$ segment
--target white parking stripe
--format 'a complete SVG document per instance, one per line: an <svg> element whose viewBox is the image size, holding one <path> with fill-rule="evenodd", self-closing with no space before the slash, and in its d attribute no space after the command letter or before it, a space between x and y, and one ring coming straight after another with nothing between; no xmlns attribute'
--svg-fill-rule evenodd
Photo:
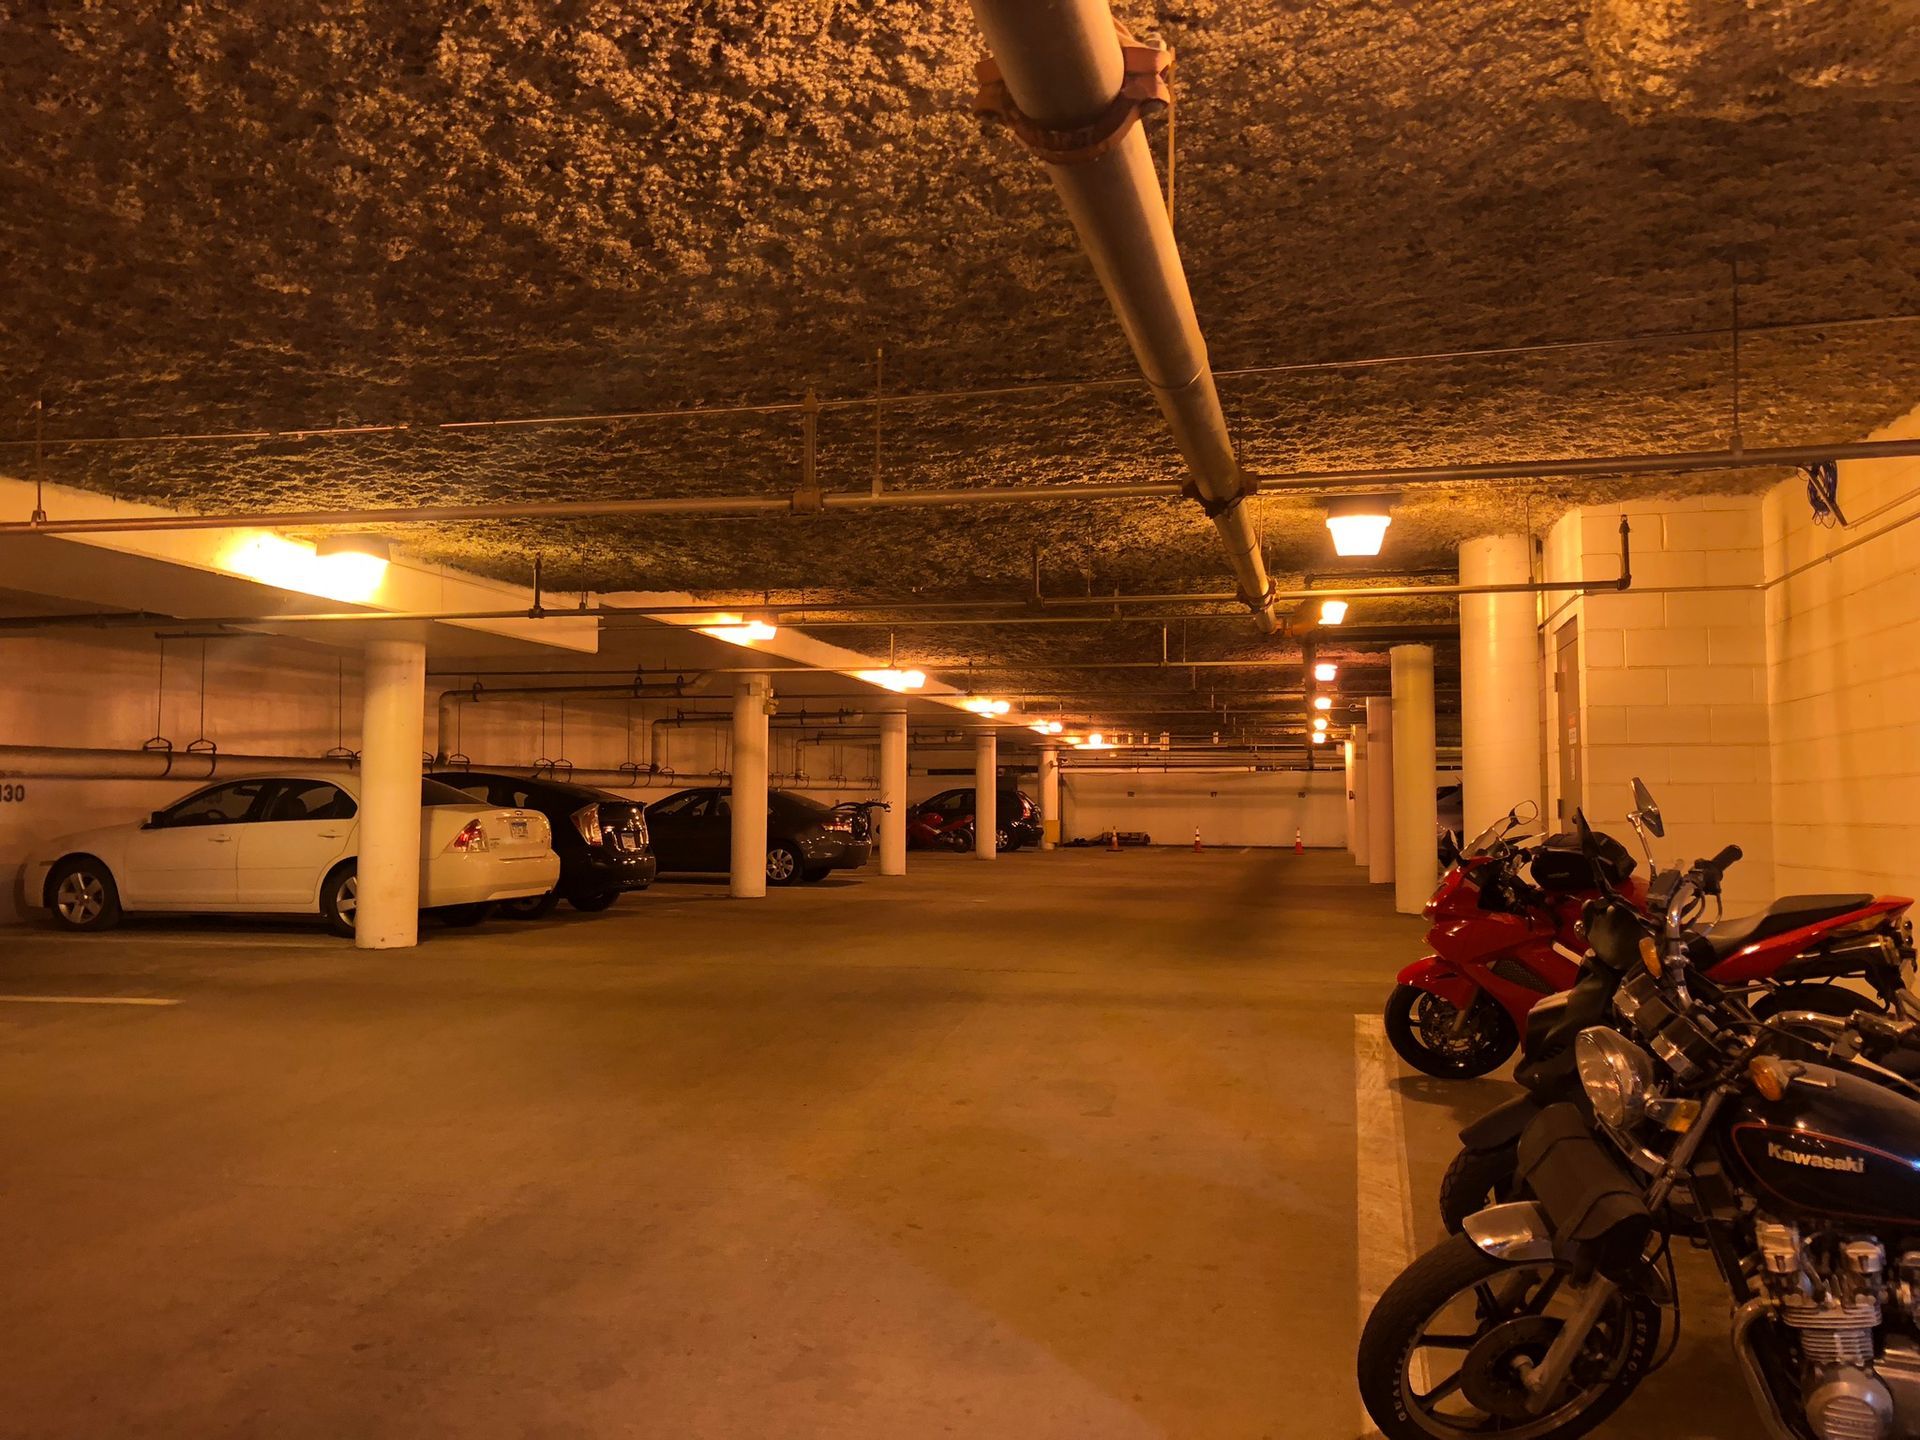
<svg viewBox="0 0 1920 1440"><path fill-rule="evenodd" d="M0 1003L103 1005L162 1007L175 1006L181 1003L178 999L149 997L89 996L31 995L7 995L0 995Z"/></svg>
<svg viewBox="0 0 1920 1440"><path fill-rule="evenodd" d="M1414 1259L1415 1236L1402 1107L1392 1084L1399 1073L1379 1015L1354 1016L1357 1158L1358 1317L1362 1329L1378 1298ZM1369 1417L1361 1415L1361 1434L1378 1434ZM1416 1371L1415 1384L1425 1389L1425 1378Z"/></svg>

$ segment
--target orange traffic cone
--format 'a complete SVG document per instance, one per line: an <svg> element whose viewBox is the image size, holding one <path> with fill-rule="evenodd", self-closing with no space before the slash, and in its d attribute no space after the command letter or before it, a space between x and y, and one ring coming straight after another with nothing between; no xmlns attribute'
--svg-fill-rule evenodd
<svg viewBox="0 0 1920 1440"><path fill-rule="evenodd" d="M1117 829L1110 829L1108 850L1115 853L1121 849L1118 837Z"/></svg>
<svg viewBox="0 0 1920 1440"><path fill-rule="evenodd" d="M1193 845L1193 849L1195 853L1204 853L1204 848L1200 834L1200 828L1196 826L1194 834Z"/></svg>
<svg viewBox="0 0 1920 1440"><path fill-rule="evenodd" d="M1302 834L1301 830L1297 827L1293 850L1296 855L1300 855L1304 854L1304 847Z"/></svg>

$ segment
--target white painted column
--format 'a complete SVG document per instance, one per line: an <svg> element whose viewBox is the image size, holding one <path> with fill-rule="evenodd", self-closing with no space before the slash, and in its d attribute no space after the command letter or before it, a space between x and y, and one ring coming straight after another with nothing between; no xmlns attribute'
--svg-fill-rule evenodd
<svg viewBox="0 0 1920 1440"><path fill-rule="evenodd" d="M1039 757L1040 802L1042 817L1042 850L1055 849L1060 842L1061 831L1059 750L1055 745L1042 746Z"/></svg>
<svg viewBox="0 0 1920 1440"><path fill-rule="evenodd" d="M1357 841L1356 816L1356 774L1357 768L1356 743L1350 735L1342 743L1344 770L1344 784L1345 846L1351 858L1356 852Z"/></svg>
<svg viewBox="0 0 1920 1440"><path fill-rule="evenodd" d="M766 855L768 840L768 715L773 693L768 675L758 674L739 677L735 693L732 733L730 892L734 898L762 898L766 892Z"/></svg>
<svg viewBox="0 0 1920 1440"><path fill-rule="evenodd" d="M1393 733L1391 700L1387 697L1374 696L1367 699L1367 739L1369 814L1368 879L1373 884L1391 884L1394 879L1394 802Z"/></svg>
<svg viewBox="0 0 1920 1440"><path fill-rule="evenodd" d="M1540 667L1535 595L1523 593L1460 596L1462 708L1463 835L1474 835L1524 800L1540 801L1542 763L1539 715ZM1464 541L1459 548L1459 572L1462 585L1523 584L1530 580L1529 541L1525 535L1498 535Z"/></svg>
<svg viewBox="0 0 1920 1440"><path fill-rule="evenodd" d="M989 727L981 730L976 737L975 856L990 861L996 858L997 800L997 732Z"/></svg>
<svg viewBox="0 0 1920 1440"><path fill-rule="evenodd" d="M1426 645L1404 645L1391 648L1394 875L1396 908L1401 913L1418 914L1430 899L1438 877L1433 647Z"/></svg>
<svg viewBox="0 0 1920 1440"><path fill-rule="evenodd" d="M418 941L422 831L422 799L425 645L418 640L373 640L365 644L356 884L355 944L357 948L382 949L414 946Z"/></svg>
<svg viewBox="0 0 1920 1440"><path fill-rule="evenodd" d="M1355 862L1363 868L1368 867L1371 824L1369 782L1370 766L1365 722L1353 728L1351 743L1354 753L1353 854Z"/></svg>
<svg viewBox="0 0 1920 1440"><path fill-rule="evenodd" d="M884 876L901 876L907 874L907 848L908 770L907 717L904 711L887 711L880 716L880 798L891 807L877 816L880 828L880 873Z"/></svg>

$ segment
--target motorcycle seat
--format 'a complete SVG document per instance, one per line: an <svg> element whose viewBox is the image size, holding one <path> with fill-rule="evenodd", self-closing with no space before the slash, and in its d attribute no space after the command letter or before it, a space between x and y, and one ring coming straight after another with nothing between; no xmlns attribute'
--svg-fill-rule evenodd
<svg viewBox="0 0 1920 1440"><path fill-rule="evenodd" d="M1763 911L1756 914L1722 920L1704 932L1703 937L1716 960L1724 960L1737 951L1759 942L1863 908L1872 902L1873 895L1851 894L1792 895L1778 898Z"/></svg>

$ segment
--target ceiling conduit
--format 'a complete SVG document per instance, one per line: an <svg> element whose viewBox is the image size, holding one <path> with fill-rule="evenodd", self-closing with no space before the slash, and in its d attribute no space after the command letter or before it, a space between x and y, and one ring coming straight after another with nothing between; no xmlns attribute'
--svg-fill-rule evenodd
<svg viewBox="0 0 1920 1440"><path fill-rule="evenodd" d="M1044 163L1191 473L1183 492L1200 504L1216 527L1244 601L1267 634L1280 628L1270 581L1245 498L1256 486L1237 463L1140 115L1169 103L1170 50L1137 44L1117 25L1105 0L974 0L974 11L992 55L977 67L982 87L974 108L1003 117Z"/></svg>

